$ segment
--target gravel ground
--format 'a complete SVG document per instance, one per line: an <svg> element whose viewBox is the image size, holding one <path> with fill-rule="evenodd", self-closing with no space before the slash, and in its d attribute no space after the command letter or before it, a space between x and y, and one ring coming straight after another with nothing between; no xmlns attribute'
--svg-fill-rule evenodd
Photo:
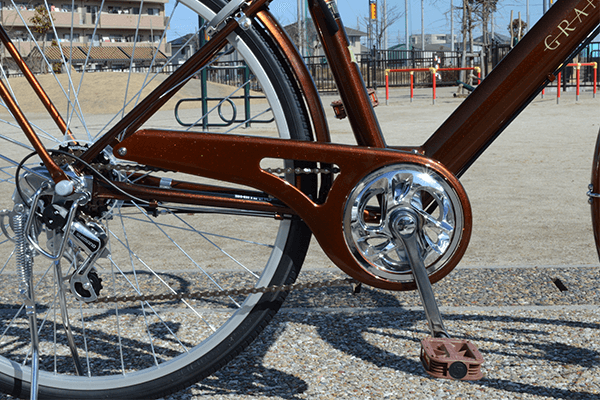
<svg viewBox="0 0 600 400"><path fill-rule="evenodd" d="M485 378L475 382L451 381L429 378L419 362L420 340L429 334L417 293L392 293L366 288L354 296L350 287L307 290L290 295L285 307L251 348L212 377L167 399L387 399L405 398L434 399L593 399L600 395L600 378L599 299L598 266L524 266L520 267L480 267L458 268L445 279L434 286L448 330L453 337L467 339L477 345L485 360L482 369ZM328 270L312 270L302 275L302 280L335 278L339 275ZM559 278L567 290L561 291L552 281Z"/></svg>

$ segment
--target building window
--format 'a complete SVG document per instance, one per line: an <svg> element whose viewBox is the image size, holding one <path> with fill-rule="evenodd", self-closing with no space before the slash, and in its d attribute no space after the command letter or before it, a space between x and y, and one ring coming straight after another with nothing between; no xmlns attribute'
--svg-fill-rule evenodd
<svg viewBox="0 0 600 400"><path fill-rule="evenodd" d="M77 33L74 33L71 39L71 35L67 33L63 35L63 41L66 41L79 42L79 37L81 36Z"/></svg>
<svg viewBox="0 0 600 400"><path fill-rule="evenodd" d="M92 42L95 45L97 45L99 41L99 37L98 35L94 35L88 34L87 37L88 42Z"/></svg>
<svg viewBox="0 0 600 400"><path fill-rule="evenodd" d="M91 15L91 23L95 25L98 11L98 6L87 6L86 9L87 13L90 13Z"/></svg>
<svg viewBox="0 0 600 400"><path fill-rule="evenodd" d="M65 4L61 5L61 12L71 12L72 10L76 12L77 12L78 8L78 6L76 5L72 6L71 4Z"/></svg>

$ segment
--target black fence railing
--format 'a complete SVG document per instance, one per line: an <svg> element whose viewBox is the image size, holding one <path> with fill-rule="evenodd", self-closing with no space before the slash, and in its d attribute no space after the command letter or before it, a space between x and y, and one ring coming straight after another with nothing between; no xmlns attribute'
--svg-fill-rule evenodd
<svg viewBox="0 0 600 400"><path fill-rule="evenodd" d="M461 53L448 51L391 50L359 54L357 56L358 64L367 87L377 88L385 85L385 71L394 69L427 68L433 67L446 68L459 67L461 63ZM305 61L311 73L320 92L336 92L337 88L325 57L321 56L305 57ZM594 42L587 46L572 62L587 63L596 62L600 68L600 42ZM492 69L510 52L510 47L506 45L493 46L488 62L488 70ZM437 86L456 85L456 81L461 78L461 73L457 71L441 71L437 82ZM593 74L598 74L599 68L585 66L580 69L580 86L592 86L594 81ZM410 73L391 73L388 77L390 87L410 86ZM432 84L432 74L428 71L423 72L414 72L414 86L428 86ZM563 71L561 86L566 87L575 86L575 68L568 67ZM467 59L468 67L481 67L481 58L476 56ZM598 75L597 81L600 82L600 76Z"/></svg>
<svg viewBox="0 0 600 400"><path fill-rule="evenodd" d="M561 87L566 88L576 85L576 66L570 66L569 64L585 64L596 63L596 68L589 65L580 66L580 86L589 87L594 84L594 74L596 74L596 81L600 83L600 74L598 71L600 68L600 42L592 42L572 60L566 66L562 71L561 76ZM557 86L557 82L555 82L550 86Z"/></svg>
<svg viewBox="0 0 600 400"><path fill-rule="evenodd" d="M386 70L414 68L428 68L437 66L441 68L454 67L460 64L460 52L441 51L437 52L414 50L388 50L359 54L357 58L361 73L367 86L375 88L385 85ZM305 61L316 83L318 90L322 92L338 91L325 57L319 56L305 57ZM410 75L406 73L395 73L389 75L389 86L410 86ZM432 80L430 72L414 72L414 81L417 86L431 84ZM445 85L454 84L459 74L454 72L443 72L442 77L442 82L437 84Z"/></svg>

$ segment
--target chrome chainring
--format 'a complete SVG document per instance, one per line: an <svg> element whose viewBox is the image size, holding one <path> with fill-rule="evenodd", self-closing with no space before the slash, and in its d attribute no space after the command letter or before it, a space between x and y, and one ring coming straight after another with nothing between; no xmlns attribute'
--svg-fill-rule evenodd
<svg viewBox="0 0 600 400"><path fill-rule="evenodd" d="M430 276L443 269L459 248L465 225L465 215L460 197L449 181L427 166L407 163L388 165L369 174L353 189L345 206L343 227L346 243L361 267L371 274L390 282L410 283L414 281L405 247L400 237L402 210L413 210L418 216L418 239L422 258Z"/></svg>

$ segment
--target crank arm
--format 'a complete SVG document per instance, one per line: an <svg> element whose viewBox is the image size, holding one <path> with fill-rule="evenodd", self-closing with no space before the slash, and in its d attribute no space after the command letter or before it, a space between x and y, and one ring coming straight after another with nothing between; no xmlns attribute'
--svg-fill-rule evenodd
<svg viewBox="0 0 600 400"><path fill-rule="evenodd" d="M484 360L476 346L467 340L463 339L452 339L445 329L428 274L421 255L421 248L418 238L418 234L421 230L421 225L419 218L424 218L411 209L398 210L391 228L393 235L401 239L404 245L411 269L420 295L432 336L421 340L421 361L427 373L435 377L462 380L476 380L483 377L480 367Z"/></svg>
<svg viewBox="0 0 600 400"><path fill-rule="evenodd" d="M399 236L403 243L406 251L414 278L419 292L431 333L432 337L450 337L444 327L441 315L437 304L429 277L421 255L421 247L418 240L417 235L420 230L419 218L414 211L406 209L399 211L400 214L395 219L392 231Z"/></svg>

